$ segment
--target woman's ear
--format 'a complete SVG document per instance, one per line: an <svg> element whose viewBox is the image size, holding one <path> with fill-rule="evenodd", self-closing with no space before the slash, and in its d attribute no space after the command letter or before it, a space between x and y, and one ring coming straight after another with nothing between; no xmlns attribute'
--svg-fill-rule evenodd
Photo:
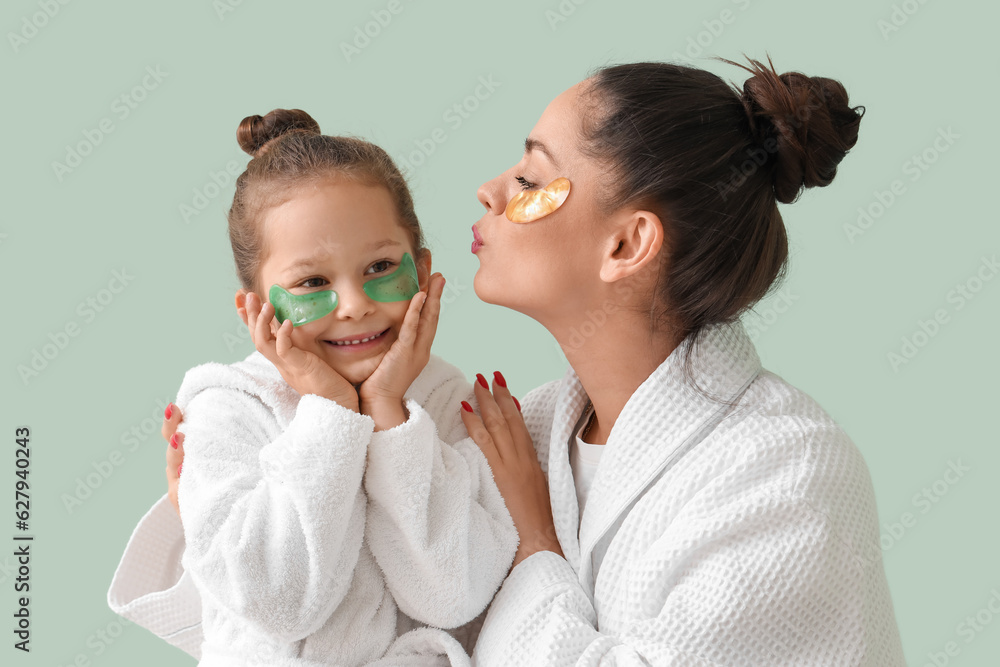
<svg viewBox="0 0 1000 667"><path fill-rule="evenodd" d="M246 311L246 296L248 292L245 288L241 288L236 292L235 299L235 303L238 314L246 326L248 323L248 319Z"/></svg>
<svg viewBox="0 0 1000 667"><path fill-rule="evenodd" d="M425 248L421 251L419 259L414 262L417 268L419 286L421 291L427 291L429 284L429 278L431 274L432 258L430 250Z"/></svg>
<svg viewBox="0 0 1000 667"><path fill-rule="evenodd" d="M644 210L635 210L628 212L622 212L620 220L612 224L613 233L608 240L608 246L601 266L600 277L606 282L613 282L635 274L650 263L657 259L662 248L664 239L663 223L657 214Z"/></svg>

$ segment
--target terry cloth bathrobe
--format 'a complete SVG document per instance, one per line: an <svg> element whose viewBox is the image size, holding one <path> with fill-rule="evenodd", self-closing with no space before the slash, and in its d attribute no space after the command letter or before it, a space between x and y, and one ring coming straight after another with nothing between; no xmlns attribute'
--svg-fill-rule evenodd
<svg viewBox="0 0 1000 667"><path fill-rule="evenodd" d="M395 428L375 433L372 419L316 395L299 396L258 351L239 363L200 365L187 373L175 401L184 414L185 460L178 493L184 528L164 497L143 518L129 542L108 593L112 609L201 659L200 665L362 665L384 658L386 665L468 665L468 654L455 635L428 626L451 629L467 623L483 611L508 571L517 547L517 533L483 454L467 435L459 414L460 400L473 400L471 387L459 370L434 356L406 394L407 422Z"/></svg>
<svg viewBox="0 0 1000 667"><path fill-rule="evenodd" d="M534 391L522 401L524 416L548 479L556 531L565 558L548 551L532 554L513 569L490 606L472 660L479 667L510 666L804 666L854 665L893 667L905 664L880 552L875 501L867 467L852 441L811 398L764 369L741 324L712 327L694 349L692 372L703 391L737 405L731 409L689 389L681 364L690 339L669 356L632 395L614 425L599 461L581 520L567 446L580 427L589 400L574 373Z"/></svg>

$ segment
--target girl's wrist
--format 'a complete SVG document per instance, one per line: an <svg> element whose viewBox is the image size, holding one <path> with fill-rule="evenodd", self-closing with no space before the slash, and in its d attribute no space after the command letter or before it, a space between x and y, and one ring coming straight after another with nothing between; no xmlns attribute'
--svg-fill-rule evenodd
<svg viewBox="0 0 1000 667"><path fill-rule="evenodd" d="M375 431L387 430L405 423L409 416L401 398L373 397L371 398L361 398L360 403L360 411L372 418L375 423Z"/></svg>
<svg viewBox="0 0 1000 667"><path fill-rule="evenodd" d="M312 392L322 397L332 401L341 406L356 412L360 412L359 400L357 394L352 392L339 392L327 390L321 391Z"/></svg>
<svg viewBox="0 0 1000 667"><path fill-rule="evenodd" d="M366 392L363 384L357 393L360 405L363 411L367 408L379 410L398 406L403 407L403 398L400 396L377 394L370 392Z"/></svg>

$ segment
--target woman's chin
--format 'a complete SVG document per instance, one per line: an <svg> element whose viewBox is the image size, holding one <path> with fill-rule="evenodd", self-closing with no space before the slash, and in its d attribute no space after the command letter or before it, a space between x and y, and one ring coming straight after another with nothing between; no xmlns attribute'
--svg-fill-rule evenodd
<svg viewBox="0 0 1000 667"><path fill-rule="evenodd" d="M474 276L473 287L477 298L484 303L498 306L524 313L525 307L522 299L517 298L521 294L511 291L511 281L495 282L481 276L481 270Z"/></svg>
<svg viewBox="0 0 1000 667"><path fill-rule="evenodd" d="M482 302L494 305L502 305L497 300L501 295L494 289L489 280L482 276L483 271L481 266L474 276L473 284L473 288L476 295Z"/></svg>

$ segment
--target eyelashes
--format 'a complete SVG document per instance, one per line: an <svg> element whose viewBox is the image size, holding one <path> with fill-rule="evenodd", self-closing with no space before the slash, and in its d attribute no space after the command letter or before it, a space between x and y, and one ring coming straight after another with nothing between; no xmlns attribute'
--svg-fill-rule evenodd
<svg viewBox="0 0 1000 667"><path fill-rule="evenodd" d="M364 273L365 276L381 274L387 273L397 266L397 262L387 259L383 259L372 263ZM327 284L326 278L319 276L313 276L298 283L295 287L300 287L306 289L313 289Z"/></svg>
<svg viewBox="0 0 1000 667"><path fill-rule="evenodd" d="M387 266L381 271L375 271L372 273L382 273L392 268L396 264L389 260L379 260L371 265L370 269L374 269L375 267L383 264Z"/></svg>
<svg viewBox="0 0 1000 667"><path fill-rule="evenodd" d="M516 180L520 185L522 190L526 190L531 189L537 187L536 184L526 180L526 179L521 176L517 176Z"/></svg>

